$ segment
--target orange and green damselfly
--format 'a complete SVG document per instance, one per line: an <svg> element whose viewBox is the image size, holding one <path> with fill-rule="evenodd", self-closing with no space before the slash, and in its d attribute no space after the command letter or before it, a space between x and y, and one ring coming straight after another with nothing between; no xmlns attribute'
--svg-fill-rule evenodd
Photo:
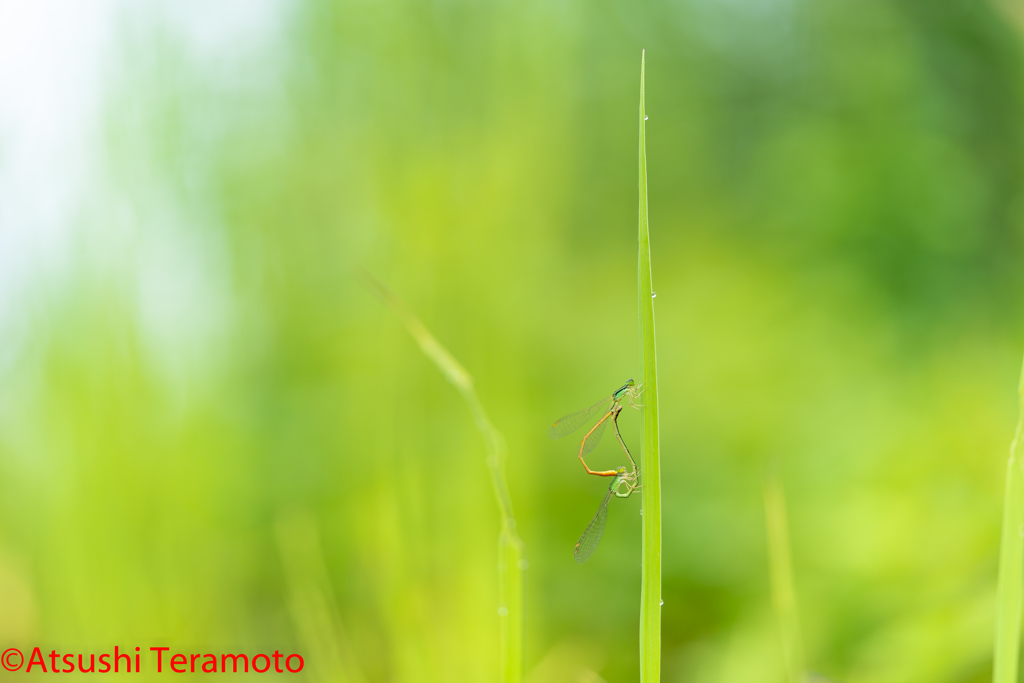
<svg viewBox="0 0 1024 683"><path fill-rule="evenodd" d="M583 458L598 445L609 422L613 425L616 437L629 459L635 475L636 465L620 434L617 422L618 417L623 408L623 401L636 408L643 407L635 401L643 391L635 384L634 379L630 379L611 395L586 408L569 414L556 421L549 430L549 438L556 439L564 437L600 416L596 423L586 433L581 441L578 456L587 473L598 476L615 477L620 475L619 470L609 470L599 471L591 470Z"/></svg>
<svg viewBox="0 0 1024 683"><path fill-rule="evenodd" d="M624 498L628 497L638 487L636 471L628 472L623 466L615 470L615 477L608 489L595 515L587 526L576 544L574 551L576 562L581 564L587 561L595 550L602 536L607 520L607 513L608 505L613 497Z"/></svg>

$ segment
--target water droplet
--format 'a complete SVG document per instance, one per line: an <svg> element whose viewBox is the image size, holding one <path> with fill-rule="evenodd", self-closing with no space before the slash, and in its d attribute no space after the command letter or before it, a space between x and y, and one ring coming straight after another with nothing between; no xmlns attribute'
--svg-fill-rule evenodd
<svg viewBox="0 0 1024 683"><path fill-rule="evenodd" d="M648 116L645 114L644 120L646 120L644 121L648 120Z"/></svg>
<svg viewBox="0 0 1024 683"><path fill-rule="evenodd" d="M524 570L528 568L529 564L528 560L524 559L521 559L518 563L518 565L519 569Z"/></svg>
<svg viewBox="0 0 1024 683"><path fill-rule="evenodd" d="M656 292L652 292L652 299L657 297Z"/></svg>
<svg viewBox="0 0 1024 683"><path fill-rule="evenodd" d="M663 598L660 602L660 605L664 605L664 601Z"/></svg>
<svg viewBox="0 0 1024 683"><path fill-rule="evenodd" d="M504 617L508 616L508 609L504 606L500 606L498 609L498 615L502 617Z"/></svg>

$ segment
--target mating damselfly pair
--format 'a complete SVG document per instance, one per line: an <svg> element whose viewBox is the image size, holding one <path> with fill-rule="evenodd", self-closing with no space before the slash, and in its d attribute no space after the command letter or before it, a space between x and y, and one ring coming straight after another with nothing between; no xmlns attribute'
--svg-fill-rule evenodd
<svg viewBox="0 0 1024 683"><path fill-rule="evenodd" d="M635 385L634 379L630 379L611 395L584 409L568 414L554 423L549 431L550 438L557 439L568 435L589 424L597 417L597 421L586 433L580 443L578 456L588 474L605 477L614 477L600 506L575 546L574 555L577 563L583 563L592 555L600 540L607 520L607 507L613 497L626 498L639 486L639 472L629 450L623 441L618 425L618 418L624 407L623 401L638 409L643 406L635 401L642 392L642 386ZM583 458L597 446L609 423L613 426L616 438L629 460L630 470L623 466L610 470L592 470Z"/></svg>

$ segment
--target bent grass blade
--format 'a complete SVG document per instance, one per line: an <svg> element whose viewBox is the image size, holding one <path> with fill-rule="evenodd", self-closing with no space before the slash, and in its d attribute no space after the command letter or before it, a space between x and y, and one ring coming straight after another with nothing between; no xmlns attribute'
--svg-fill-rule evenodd
<svg viewBox="0 0 1024 683"><path fill-rule="evenodd" d="M502 530L499 536L499 601L501 668L501 682L506 683L521 683L523 654L523 583L526 566L525 547L516 530L517 525L504 471L505 441L488 417L473 387L473 378L407 307L402 300L364 268L359 272L370 290L400 318L423 352L461 394L485 443L488 455L486 460L502 522Z"/></svg>

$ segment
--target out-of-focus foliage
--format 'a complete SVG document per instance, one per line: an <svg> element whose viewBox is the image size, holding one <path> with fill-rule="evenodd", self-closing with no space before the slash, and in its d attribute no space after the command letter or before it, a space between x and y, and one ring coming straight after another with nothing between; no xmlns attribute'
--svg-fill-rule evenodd
<svg viewBox="0 0 1024 683"><path fill-rule="evenodd" d="M614 501L602 545L586 566L573 562L572 546L602 497L604 483L583 473L570 444L546 439L549 422L608 393L636 372L636 110L640 48L647 48L648 174L660 376L664 512L664 681L784 681L781 639L770 601L761 489L770 467L786 487L794 572L808 666L842 682L969 682L989 677L1003 465L1013 426L1022 332L1024 141L1020 34L994 5L950 0L681 0L673 3L411 1L289 4L258 26L247 3L208 30L183 30L172 5L126 8L113 35L103 118L104 161L91 170L96 193L79 213L66 267L20 303L24 334L8 337L0 389L0 641L84 651L167 644L179 651L312 651L307 672L349 681L477 681L497 679L497 513L481 442L461 399L353 274L362 263L393 288L476 378L478 394L508 442L508 478L530 564L526 592L526 669L529 681L633 680L638 669L639 499ZM595 454L598 466L619 465L611 441ZM638 443L637 416L624 415L626 443Z"/></svg>

